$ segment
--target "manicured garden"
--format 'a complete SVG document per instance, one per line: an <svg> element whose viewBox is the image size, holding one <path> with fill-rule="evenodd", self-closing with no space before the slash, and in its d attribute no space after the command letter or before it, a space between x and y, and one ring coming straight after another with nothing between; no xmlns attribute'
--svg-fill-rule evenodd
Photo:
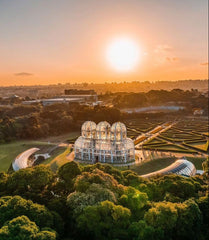
<svg viewBox="0 0 209 240"><path fill-rule="evenodd" d="M208 128L209 127L207 121L196 120L194 121L186 120L184 121L180 121L173 126L169 129L168 130L161 133L155 138L149 140L143 144L143 148L148 150L165 151L188 153L194 154L195 153L209 153L209 142L207 138Z"/></svg>

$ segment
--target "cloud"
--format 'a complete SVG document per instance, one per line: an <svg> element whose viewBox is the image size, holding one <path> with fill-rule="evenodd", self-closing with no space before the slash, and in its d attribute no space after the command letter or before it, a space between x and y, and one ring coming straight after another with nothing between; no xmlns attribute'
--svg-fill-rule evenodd
<svg viewBox="0 0 209 240"><path fill-rule="evenodd" d="M174 63L179 61L179 58L174 55L175 54L173 50L173 47L169 45L163 44L165 45L160 44L162 45L157 45L154 50L154 56L153 56L155 60L155 65L162 65L168 63Z"/></svg>
<svg viewBox="0 0 209 240"><path fill-rule="evenodd" d="M171 62L175 62L179 60L179 58L175 57L166 57L166 61Z"/></svg>
<svg viewBox="0 0 209 240"><path fill-rule="evenodd" d="M167 45L157 45L154 51L156 53L164 53L172 51L173 48L171 46Z"/></svg>
<svg viewBox="0 0 209 240"><path fill-rule="evenodd" d="M200 65L204 66L208 66L209 64L208 62L203 62L205 63L200 63Z"/></svg>
<svg viewBox="0 0 209 240"><path fill-rule="evenodd" d="M24 77L28 77L34 75L32 73L22 72L18 73L13 74L16 76Z"/></svg>

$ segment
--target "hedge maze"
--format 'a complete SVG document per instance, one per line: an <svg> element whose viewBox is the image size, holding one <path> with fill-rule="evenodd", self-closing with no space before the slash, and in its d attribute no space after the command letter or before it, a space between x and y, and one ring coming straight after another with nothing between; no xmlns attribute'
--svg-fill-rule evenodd
<svg viewBox="0 0 209 240"><path fill-rule="evenodd" d="M143 145L143 149L155 151L167 151L174 152L195 154L196 153L204 153L209 154L209 126L207 120L190 120L182 120L178 122L173 126L166 131L162 132L158 136L147 141ZM136 139L138 135L151 131L151 133L156 133L151 130L162 124L162 122L158 121L147 121L133 120L128 123L126 123L127 125L128 136L132 138L132 139ZM144 138L140 137L135 141L135 145L144 140Z"/></svg>

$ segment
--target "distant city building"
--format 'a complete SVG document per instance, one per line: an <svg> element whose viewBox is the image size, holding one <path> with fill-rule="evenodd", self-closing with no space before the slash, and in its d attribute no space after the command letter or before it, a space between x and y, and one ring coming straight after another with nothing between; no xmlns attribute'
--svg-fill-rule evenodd
<svg viewBox="0 0 209 240"><path fill-rule="evenodd" d="M193 110L193 115L203 115L204 111L204 110L200 108L197 108Z"/></svg>
<svg viewBox="0 0 209 240"><path fill-rule="evenodd" d="M82 126L81 131L81 135L76 141L74 145L75 159L76 160L93 163L97 162L108 163L124 164L136 161L135 160L135 151L134 142L129 138L127 138L127 132L126 127L123 123L119 122L115 123L111 126L108 122L104 121L97 124L91 121L86 121Z"/></svg>
<svg viewBox="0 0 209 240"><path fill-rule="evenodd" d="M65 95L96 95L96 92L93 90L85 90L71 89L67 89L63 92L65 92Z"/></svg>
<svg viewBox="0 0 209 240"><path fill-rule="evenodd" d="M81 103L79 102L83 102L83 99L81 98L54 98L50 99L39 99L35 100L23 101L23 104L28 105L39 103L40 103L44 106L60 103L78 102Z"/></svg>
<svg viewBox="0 0 209 240"><path fill-rule="evenodd" d="M96 102L98 101L98 97L96 92L93 90L87 90L71 89L67 89L64 91L65 95L61 97L68 97L77 98L81 98L84 100L82 101L89 102Z"/></svg>

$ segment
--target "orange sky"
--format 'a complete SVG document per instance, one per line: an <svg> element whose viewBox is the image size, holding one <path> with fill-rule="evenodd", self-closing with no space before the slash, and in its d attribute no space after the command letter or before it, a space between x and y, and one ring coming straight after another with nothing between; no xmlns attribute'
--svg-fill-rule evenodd
<svg viewBox="0 0 209 240"><path fill-rule="evenodd" d="M0 86L44 84L71 82L96 82L129 81L147 81L193 79L208 79L207 32L207 0L183 0L179 1L167 0L128 0L103 1L89 0L59 0L40 0L32 1L24 0L16 1L0 0ZM142 52L141 59L136 68L129 72L117 72L109 66L105 58L106 47L111 40L121 36L126 36L134 40L139 46Z"/></svg>

